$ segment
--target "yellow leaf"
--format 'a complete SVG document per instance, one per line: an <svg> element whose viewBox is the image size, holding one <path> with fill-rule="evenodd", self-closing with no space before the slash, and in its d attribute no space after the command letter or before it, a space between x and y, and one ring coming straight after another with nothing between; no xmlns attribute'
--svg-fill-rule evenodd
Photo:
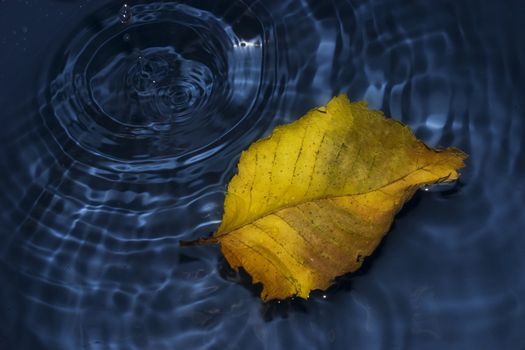
<svg viewBox="0 0 525 350"><path fill-rule="evenodd" d="M293 296L307 298L313 289L327 289L336 277L358 269L366 256L370 255L388 230L396 213L420 186L457 179L466 155L457 149L433 150L417 139L408 127L394 120L385 118L380 111L369 110L364 102L351 103L345 95L332 98L327 106L312 110L295 122L276 128L271 136L255 142L241 156L238 166L238 173L230 182L224 205L224 215L221 225L211 238L199 242L218 242L227 261L235 270L242 266L252 277L253 283L263 283L262 300L281 299Z"/></svg>

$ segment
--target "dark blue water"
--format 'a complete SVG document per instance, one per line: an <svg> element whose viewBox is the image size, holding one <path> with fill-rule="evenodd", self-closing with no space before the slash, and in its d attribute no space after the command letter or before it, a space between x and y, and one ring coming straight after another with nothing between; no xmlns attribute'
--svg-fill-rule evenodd
<svg viewBox="0 0 525 350"><path fill-rule="evenodd" d="M0 9L0 349L492 349L525 349L525 42L522 26L525 20L525 4L517 0L406 1L398 0L314 1L306 0L143 2L97 1L1 0ZM230 271L216 246L179 248L178 241L209 235L219 225L226 186L234 172L240 152L275 126L290 121L341 92L362 100L411 126L431 146L456 146L471 154L460 183L452 187L420 191L399 215L389 235L359 273L343 277L327 292L314 293L312 299L262 303L245 275Z"/></svg>

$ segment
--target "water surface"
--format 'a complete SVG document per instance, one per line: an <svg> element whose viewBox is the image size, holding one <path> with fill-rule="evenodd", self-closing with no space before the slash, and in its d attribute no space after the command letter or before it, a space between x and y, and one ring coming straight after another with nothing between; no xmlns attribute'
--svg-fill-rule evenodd
<svg viewBox="0 0 525 350"><path fill-rule="evenodd" d="M127 7L116 1L30 1L0 1L0 143L0 349L519 349L525 349L525 215L525 153L525 44L521 26L525 19L525 7L520 1L341 1L130 1ZM241 151L280 124L294 120L309 109L342 92L408 124L430 146L458 146L470 155L460 183L452 187L420 191L398 216L392 230L360 272L341 278L327 293L315 292L309 300L292 300L262 304L246 276L229 270L216 247L179 248L178 241L208 235L219 225L225 190Z"/></svg>

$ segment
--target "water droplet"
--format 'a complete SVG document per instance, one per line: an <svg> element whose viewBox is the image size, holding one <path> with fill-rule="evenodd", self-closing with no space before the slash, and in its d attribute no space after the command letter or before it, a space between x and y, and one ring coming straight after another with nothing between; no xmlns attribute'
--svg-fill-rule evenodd
<svg viewBox="0 0 525 350"><path fill-rule="evenodd" d="M423 190L423 191L428 192L445 192L453 190L458 184L457 181L451 181L453 182L448 182L438 183L430 185L424 185L419 188Z"/></svg>
<svg viewBox="0 0 525 350"><path fill-rule="evenodd" d="M324 298L322 299L326 299L327 297L327 295L325 293L322 297Z"/></svg>
<svg viewBox="0 0 525 350"><path fill-rule="evenodd" d="M130 22L132 17L132 12L130 7L126 4L124 4L119 11L119 18L121 23L126 24Z"/></svg>
<svg viewBox="0 0 525 350"><path fill-rule="evenodd" d="M131 34L127 33L123 35L123 39L125 42L129 42L130 40L130 35Z"/></svg>

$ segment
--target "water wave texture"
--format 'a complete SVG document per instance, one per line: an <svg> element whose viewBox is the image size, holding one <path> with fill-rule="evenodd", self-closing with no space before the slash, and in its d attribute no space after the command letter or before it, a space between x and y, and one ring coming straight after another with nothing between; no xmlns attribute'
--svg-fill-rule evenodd
<svg viewBox="0 0 525 350"><path fill-rule="evenodd" d="M524 96L525 42L521 33L523 6L517 2L432 1L222 1L132 2L124 9L119 1L79 11L79 20L64 22L63 39L43 56L30 58L42 75L33 101L2 117L0 211L0 348L20 349L523 349L525 320L525 217L521 215L525 197ZM291 121L338 93L346 93L411 126L431 146L456 146L471 154L460 184L420 193L399 216L391 233L361 273L342 278L326 294L314 294L310 301L294 300L263 305L245 277L229 270L215 247L180 248L177 242L213 233L221 217L224 192L241 151L277 125Z"/></svg>

